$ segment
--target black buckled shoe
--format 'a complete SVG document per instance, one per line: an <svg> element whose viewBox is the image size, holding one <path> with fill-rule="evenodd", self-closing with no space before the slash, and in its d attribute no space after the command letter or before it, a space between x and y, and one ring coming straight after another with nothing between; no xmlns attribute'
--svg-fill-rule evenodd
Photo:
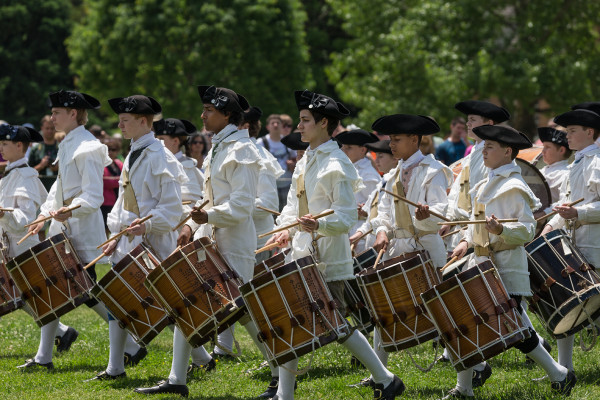
<svg viewBox="0 0 600 400"><path fill-rule="evenodd" d="M135 366L140 363L139 362L145 358L148 353L147 349L144 347L140 347L140 348L134 355L130 355L130 354L125 352L124 355L124 365L127 367L131 367Z"/></svg>
<svg viewBox="0 0 600 400"><path fill-rule="evenodd" d="M167 379L159 382L155 386L151 387L143 388L138 388L134 389L134 392L147 395L156 394L168 393L169 394L178 394L184 397L188 397L189 391L187 385L178 385L170 384Z"/></svg>
<svg viewBox="0 0 600 400"><path fill-rule="evenodd" d="M436 363L445 363L450 362L450 359L443 354L436 359Z"/></svg>
<svg viewBox="0 0 600 400"><path fill-rule="evenodd" d="M187 375L189 376L193 376L197 375L202 372L206 373L212 371L216 369L216 361L212 358L208 363L199 365L194 363L190 364L187 371Z"/></svg>
<svg viewBox="0 0 600 400"><path fill-rule="evenodd" d="M52 362L47 363L43 364L36 362L35 359L27 359L24 364L18 366L16 367L22 370L22 371L31 370L38 367L43 367L50 371L54 369L54 366Z"/></svg>
<svg viewBox="0 0 600 400"><path fill-rule="evenodd" d="M557 382L552 382L551 387L553 391L565 396L569 396L573 387L577 383L577 379L573 371L569 371L565 379L561 381Z"/></svg>
<svg viewBox="0 0 600 400"><path fill-rule="evenodd" d="M272 377L272 379L267 388L265 392L264 392L258 397L260 398L269 399L273 399L277 398L276 394L278 389L279 381L279 377ZM294 385L294 392L297 388L297 382L295 382Z"/></svg>
<svg viewBox="0 0 600 400"><path fill-rule="evenodd" d="M492 374L492 370L491 366L487 363L486 364L483 371L479 371L473 370L472 384L472 388L476 388L481 387Z"/></svg>
<svg viewBox="0 0 600 400"><path fill-rule="evenodd" d="M400 396L405 390L405 386L402 380L398 377L395 374L393 380L389 385L387 385L384 389L383 384L374 384L374 400L393 400L396 396Z"/></svg>
<svg viewBox="0 0 600 400"><path fill-rule="evenodd" d="M99 373L94 377L86 380L83 382L97 381L107 381L120 379L126 377L126 372L120 373L122 374L112 375L109 374L105 371Z"/></svg>
<svg viewBox="0 0 600 400"><path fill-rule="evenodd" d="M349 387L361 388L362 387L374 387L375 384L371 377L367 377L365 378L364 378L359 382L355 384L349 385Z"/></svg>
<svg viewBox="0 0 600 400"><path fill-rule="evenodd" d="M467 396L463 394L455 387L448 392L448 394L441 399L439 400L463 399L471 399L475 396Z"/></svg>
<svg viewBox="0 0 600 400"><path fill-rule="evenodd" d="M55 337L55 343L58 352L64 352L68 351L73 343L77 338L79 334L78 331L71 327L68 328L64 335Z"/></svg>

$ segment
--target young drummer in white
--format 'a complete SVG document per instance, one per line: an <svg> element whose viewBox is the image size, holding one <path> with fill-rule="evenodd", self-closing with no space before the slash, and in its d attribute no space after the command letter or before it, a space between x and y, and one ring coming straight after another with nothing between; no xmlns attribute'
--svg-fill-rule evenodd
<svg viewBox="0 0 600 400"><path fill-rule="evenodd" d="M572 240L592 265L600 267L600 245L598 241L600 234L600 148L594 143L600 135L600 115L586 109L578 109L562 114L555 118L555 122L568 130L566 135L570 149L576 151L575 160L568 168L568 177L564 180L560 190L561 194L559 204L553 208L559 213L549 221L542 232L543 235L555 229L565 228L573 231ZM574 370L572 358L574 335L557 340L558 354L559 363L572 371ZM575 206L567 206L566 204L583 197L583 202Z"/></svg>
<svg viewBox="0 0 600 400"><path fill-rule="evenodd" d="M109 242L102 249L105 254L110 256L114 265L143 241L151 247L159 259L165 259L176 247L177 234L171 230L180 220L182 213L181 186L188 180L182 167L171 152L167 151L152 131L153 116L161 111L161 106L155 99L141 95L109 99L109 104L119 118L119 126L124 137L131 140L131 149L124 163L120 181L118 198L107 219L107 224L112 236L127 228L127 236ZM128 334L111 315L109 323L109 334L110 346L108 367L91 380L108 380L126 377L124 361L125 344ZM149 215L153 216L142 224L137 221Z"/></svg>
<svg viewBox="0 0 600 400"><path fill-rule="evenodd" d="M552 390L568 395L576 381L575 375L554 361L539 339L526 313L525 302L521 300L523 296L531 296L526 252L523 245L533 239L536 225L532 210L539 207L539 201L531 191L521 176L520 169L514 161L519 150L533 146L528 138L520 132L508 127L486 125L474 129L474 133L484 140L483 157L485 165L490 169L488 177L475 186L472 190L474 194L471 219L482 219L483 215L488 223L469 225L464 238L454 250L452 256L463 257L469 247L474 247L474 253L468 261L468 269L488 259L493 260L509 295L517 301L523 323L530 328L531 337L514 346L532 359L546 371L552 383ZM444 399L473 397L473 367L464 371L458 372L457 385ZM497 219L517 218L518 222L501 224ZM485 363L484 375L487 379L491 374L491 368Z"/></svg>
<svg viewBox="0 0 600 400"><path fill-rule="evenodd" d="M540 171L544 176L550 188L551 194L551 206L544 210L544 214L551 212L553 205L557 205L560 198L560 189L564 181L568 177L569 169L569 159L572 152L569 148L566 136L566 131L559 130L548 127L542 127L538 129L538 136L543 145L542 154L543 160L547 165L543 167Z"/></svg>
<svg viewBox="0 0 600 400"><path fill-rule="evenodd" d="M84 126L87 121L87 109L100 109L100 102L91 96L76 91L61 91L49 94L49 101L52 111L51 119L57 131L65 131L66 137L60 144L56 163L58 163L58 175L45 202L41 205L39 217L34 222L49 216L53 217L48 234L52 236L64 231L70 239L82 262L86 263L96 258L101 252L95 248L107 238L103 229L97 229L104 224L100 208L103 202L103 169L112 162L108 155L107 147L99 142ZM78 335L77 331L60 323L58 319L43 326L40 344L36 357L19 367L28 368L38 364L50 363L52 359L52 350L56 335L59 342L59 350L67 350ZM89 300L86 304L105 320L107 320L106 308L95 300ZM39 222L29 227L29 232L36 234L43 228L44 222ZM95 282L97 276L93 265L86 271ZM67 207L81 206L73 211L67 211Z"/></svg>
<svg viewBox="0 0 600 400"><path fill-rule="evenodd" d="M354 194L363 187L356 170L331 136L340 119L350 114L346 108L329 97L307 91L295 91L297 106L300 113L299 129L303 140L311 145L296 167L286 205L277 221L279 226L299 221L300 227L286 230L272 236L267 243L279 242L282 247L291 243L291 258L296 259L309 255L315 250L326 282L334 298L344 308L344 280L353 279L352 261L347 231L357 222L357 211ZM401 380L384 367L364 336L357 329L339 338L340 343L352 353L373 375L375 398L389 400L401 395L406 387ZM274 399L283 400L294 399L295 374L291 371L297 370L298 359L286 363L280 370L279 388ZM312 217L328 209L334 210L334 214L317 220ZM313 236L316 240L316 249L312 246Z"/></svg>

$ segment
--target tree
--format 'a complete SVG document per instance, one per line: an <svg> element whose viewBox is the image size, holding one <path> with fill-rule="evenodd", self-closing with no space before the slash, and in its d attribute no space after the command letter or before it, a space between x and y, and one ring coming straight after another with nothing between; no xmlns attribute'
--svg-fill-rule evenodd
<svg viewBox="0 0 600 400"><path fill-rule="evenodd" d="M72 58L72 67L78 78L77 85L104 100L113 97L142 93L156 98L162 104L164 116L189 119L200 125L201 102L195 85L210 84L229 87L246 96L249 102L262 108L265 113L295 112L293 90L304 88L309 82L307 64L308 54L304 39L303 26L306 16L298 0L206 0L201 2L188 0L152 0L140 1L128 0L117 3L109 0L85 0L86 18L76 25L68 43L69 53Z"/></svg>
<svg viewBox="0 0 600 400"><path fill-rule="evenodd" d="M385 113L409 113L428 114L436 118L441 126L447 126L456 112L453 107L455 102L472 98L493 100L505 106L512 113L511 124L532 135L535 125L533 111L537 100L545 99L552 105L554 114L566 111L571 104L595 99L599 84L600 47L597 16L600 11L600 3L581 0L549 0L542 2L531 0L504 0L489 2L474 0L459 0L451 2L440 0L327 0L345 21L343 28L354 36L345 50L334 55L328 73L342 99L361 108L358 120L366 125Z"/></svg>
<svg viewBox="0 0 600 400"><path fill-rule="evenodd" d="M0 5L0 58L1 62L0 75L0 118L14 124L30 122L37 126L42 116L48 112L46 101L49 92L63 88L72 87L72 78L68 71L69 61L64 43L69 33L71 24L69 17L71 6L70 0L49 0L45 1L29 0L5 0Z"/></svg>

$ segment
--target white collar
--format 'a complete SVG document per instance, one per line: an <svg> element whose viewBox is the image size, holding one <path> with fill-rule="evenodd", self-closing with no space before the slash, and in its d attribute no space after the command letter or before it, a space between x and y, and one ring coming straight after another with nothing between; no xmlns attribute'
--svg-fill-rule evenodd
<svg viewBox="0 0 600 400"><path fill-rule="evenodd" d="M418 150L406 160L402 160L402 169L407 168L421 161L425 157L420 150Z"/></svg>
<svg viewBox="0 0 600 400"><path fill-rule="evenodd" d="M473 147L472 152L478 150L482 149L484 145L485 141L483 140L480 141L480 142L473 145Z"/></svg>
<svg viewBox="0 0 600 400"><path fill-rule="evenodd" d="M581 150L577 151L575 154L575 161L577 161L584 157L586 154L590 152L598 149L598 145L597 145L594 143Z"/></svg>
<svg viewBox="0 0 600 400"><path fill-rule="evenodd" d="M150 131L149 133L145 134L136 140L131 142L131 147L130 151L138 150L138 149L146 147L152 144L157 141L159 141L155 136L154 132Z"/></svg>
<svg viewBox="0 0 600 400"><path fill-rule="evenodd" d="M488 177L490 181L493 177L502 175L503 176L507 176L507 172L512 172L512 171L517 165L515 161L514 160L510 162L512 163L505 164L495 169L489 171Z"/></svg>
<svg viewBox="0 0 600 400"><path fill-rule="evenodd" d="M557 161L549 165L546 165L546 171L548 171L556 169L565 169L568 165L570 160L566 159L564 160Z"/></svg>
<svg viewBox="0 0 600 400"><path fill-rule="evenodd" d="M6 172L21 165L27 165L28 161L29 160L25 157L22 158L13 162L8 162L6 168Z"/></svg>
<svg viewBox="0 0 600 400"><path fill-rule="evenodd" d="M212 141L212 146L215 146L221 142L229 136L238 130L237 128L238 127L233 124L228 124L228 125L215 135L213 136Z"/></svg>

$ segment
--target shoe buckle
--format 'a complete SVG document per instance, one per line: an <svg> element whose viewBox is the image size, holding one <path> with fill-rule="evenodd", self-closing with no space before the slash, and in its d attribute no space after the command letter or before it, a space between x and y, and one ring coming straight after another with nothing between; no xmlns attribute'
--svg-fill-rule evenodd
<svg viewBox="0 0 600 400"><path fill-rule="evenodd" d="M374 400L381 399L382 399L383 395L383 391L380 389L374 389Z"/></svg>

